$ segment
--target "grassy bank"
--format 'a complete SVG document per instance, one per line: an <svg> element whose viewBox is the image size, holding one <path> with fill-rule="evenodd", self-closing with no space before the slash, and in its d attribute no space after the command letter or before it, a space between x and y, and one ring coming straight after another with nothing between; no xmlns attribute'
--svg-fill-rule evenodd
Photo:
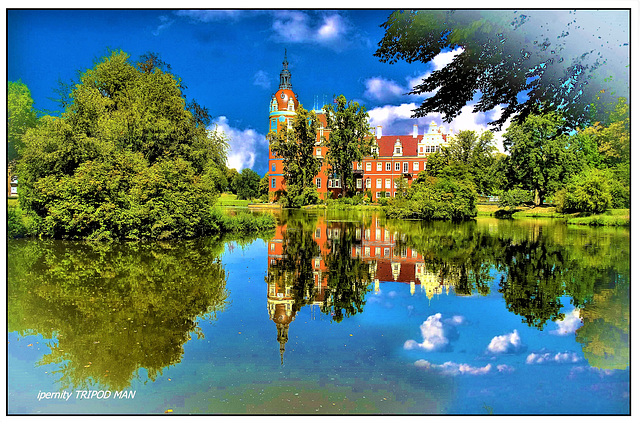
<svg viewBox="0 0 640 424"><path fill-rule="evenodd" d="M581 213L563 214L557 212L554 206L538 206L531 208L525 207L517 208L512 215L513 218L551 218L564 220L569 224L578 225L601 226L630 226L630 209L612 209L600 214L589 215ZM497 205L477 205L478 212L478 216L495 216L500 209Z"/></svg>

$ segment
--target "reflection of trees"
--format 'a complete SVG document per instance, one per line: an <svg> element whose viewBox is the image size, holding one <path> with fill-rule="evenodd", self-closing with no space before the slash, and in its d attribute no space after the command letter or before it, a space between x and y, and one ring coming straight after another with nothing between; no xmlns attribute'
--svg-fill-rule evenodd
<svg viewBox="0 0 640 424"><path fill-rule="evenodd" d="M562 319L560 297L566 295L571 296L571 303L578 308L599 301L596 295L620 279L629 278L629 232L609 229L573 228L563 223L537 220L480 220L458 224L443 222L389 222L388 227L406 235L399 240L405 240L406 244L418 250L425 260L425 267L454 283L456 294L488 293L491 279L490 270L495 269L503 273L499 290L503 295L508 309L521 316L528 325L542 329L549 320Z"/></svg>
<svg viewBox="0 0 640 424"><path fill-rule="evenodd" d="M284 291L285 287L290 287L294 314L307 304L313 302L317 293L317 288L315 284L313 259L320 256L320 248L313 238L313 231L306 231L300 227L289 226L283 234L283 252L282 257L277 259L269 268L268 280L275 281L280 290Z"/></svg>
<svg viewBox="0 0 640 424"><path fill-rule="evenodd" d="M583 352L590 366L602 369L625 369L629 366L630 360L629 330L630 320L630 284L627 278L622 277L613 289L605 289L593 296L593 301L586 305L581 311L581 317L584 323L582 327L577 330L576 340L582 344Z"/></svg>
<svg viewBox="0 0 640 424"><path fill-rule="evenodd" d="M334 321L339 322L345 317L352 316L363 311L366 295L371 289L371 282L369 274L369 264L364 262L358 257L352 257L352 246L355 241L353 225L338 225L339 231L338 237L327 240L329 251L323 258L327 267L327 285L323 303L321 309L323 313L330 315Z"/></svg>
<svg viewBox="0 0 640 424"><path fill-rule="evenodd" d="M495 241L486 233L478 231L476 223L472 221L456 224L439 221L428 222L422 221L392 221L389 226L401 234L396 247L406 245L419 251L424 258L426 268L444 280L453 283L456 294L461 295L468 295L477 292L483 295L489 294L491 277L490 271L494 264L492 260Z"/></svg>
<svg viewBox="0 0 640 424"><path fill-rule="evenodd" d="M133 243L113 245L95 245L57 241L19 241L9 241L8 278L8 330L26 334L40 333L46 338L57 338L57 342L50 345L51 351L40 360L39 364L60 364L57 372L62 388L87 386L94 383L112 390L121 390L129 386L131 379L138 375L139 368L145 368L150 379L154 380L164 367L181 362L184 343L190 339L190 333L201 334L196 322L200 316L215 317L216 312L224 310L227 295L225 272L217 258L222 251L222 245L208 240L198 240L168 243Z"/></svg>
<svg viewBox="0 0 640 424"><path fill-rule="evenodd" d="M362 312L365 301L365 296L370 290L369 264L356 257L352 257L352 246L355 241L355 228L360 225L353 222L343 222L331 224L330 229L339 229L339 236L327 240L328 253L323 253L313 236L317 221L296 221L290 212L285 218L287 226L282 235L283 254L269 265L268 282L276 282L279 292L285 292L287 287L293 302L292 309L293 315L306 305L321 301L321 311L339 322L344 318ZM321 259L324 263L324 269L314 268L314 259ZM322 232L327 232L327 226L322 224ZM324 289L320 292L318 282L322 283Z"/></svg>
<svg viewBox="0 0 640 424"><path fill-rule="evenodd" d="M562 253L555 249L553 245L548 245L538 239L537 241L523 241L506 245L503 252L502 263L507 270L506 275L501 279L499 292L503 294L508 310L521 316L528 325L542 330L549 319L554 320L563 319L565 315L559 312L563 305L559 298L564 294L563 277L564 271Z"/></svg>

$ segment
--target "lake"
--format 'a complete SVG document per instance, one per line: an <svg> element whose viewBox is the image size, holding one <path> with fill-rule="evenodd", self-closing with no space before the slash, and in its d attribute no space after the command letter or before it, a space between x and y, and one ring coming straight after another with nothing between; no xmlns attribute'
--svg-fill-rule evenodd
<svg viewBox="0 0 640 424"><path fill-rule="evenodd" d="M253 240L218 240L210 238L187 241L100 243L42 240L8 240L8 413L13 414L468 414L630 414L630 237L627 229L573 227L551 220L502 220L482 218L466 223L388 221L374 212L279 211L276 231Z"/></svg>

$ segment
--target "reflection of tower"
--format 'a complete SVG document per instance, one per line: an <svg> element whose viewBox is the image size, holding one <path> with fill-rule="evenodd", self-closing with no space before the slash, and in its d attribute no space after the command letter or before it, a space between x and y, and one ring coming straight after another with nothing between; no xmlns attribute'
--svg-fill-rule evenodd
<svg viewBox="0 0 640 424"><path fill-rule="evenodd" d="M292 303L276 303L274 306L274 312L271 318L276 324L277 332L277 340L280 345L281 364L283 364L285 345L288 340L288 334L289 324L294 320L295 316L291 309ZM271 307L270 309L270 315L271 313Z"/></svg>
<svg viewBox="0 0 640 424"><path fill-rule="evenodd" d="M285 345L288 340L288 331L290 323L294 320L295 316L293 309L293 305L294 301L290 294L290 287L286 286L283 292L274 280L269 281L268 290L267 305L270 319L276 324L277 332L277 340L280 345L281 364L283 364Z"/></svg>

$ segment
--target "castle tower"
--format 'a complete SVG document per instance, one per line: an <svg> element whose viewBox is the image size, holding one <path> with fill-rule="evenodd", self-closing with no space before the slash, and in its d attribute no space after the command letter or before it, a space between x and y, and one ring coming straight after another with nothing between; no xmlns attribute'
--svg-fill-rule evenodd
<svg viewBox="0 0 640 424"><path fill-rule="evenodd" d="M298 100L297 95L292 91L291 74L288 67L286 48L283 63L283 67L280 73L280 82L278 91L272 95L269 108L269 132L276 132L292 127L298 105ZM269 180L269 192L271 193L283 189L283 177L282 158L275 157L269 146L269 166L268 170Z"/></svg>

